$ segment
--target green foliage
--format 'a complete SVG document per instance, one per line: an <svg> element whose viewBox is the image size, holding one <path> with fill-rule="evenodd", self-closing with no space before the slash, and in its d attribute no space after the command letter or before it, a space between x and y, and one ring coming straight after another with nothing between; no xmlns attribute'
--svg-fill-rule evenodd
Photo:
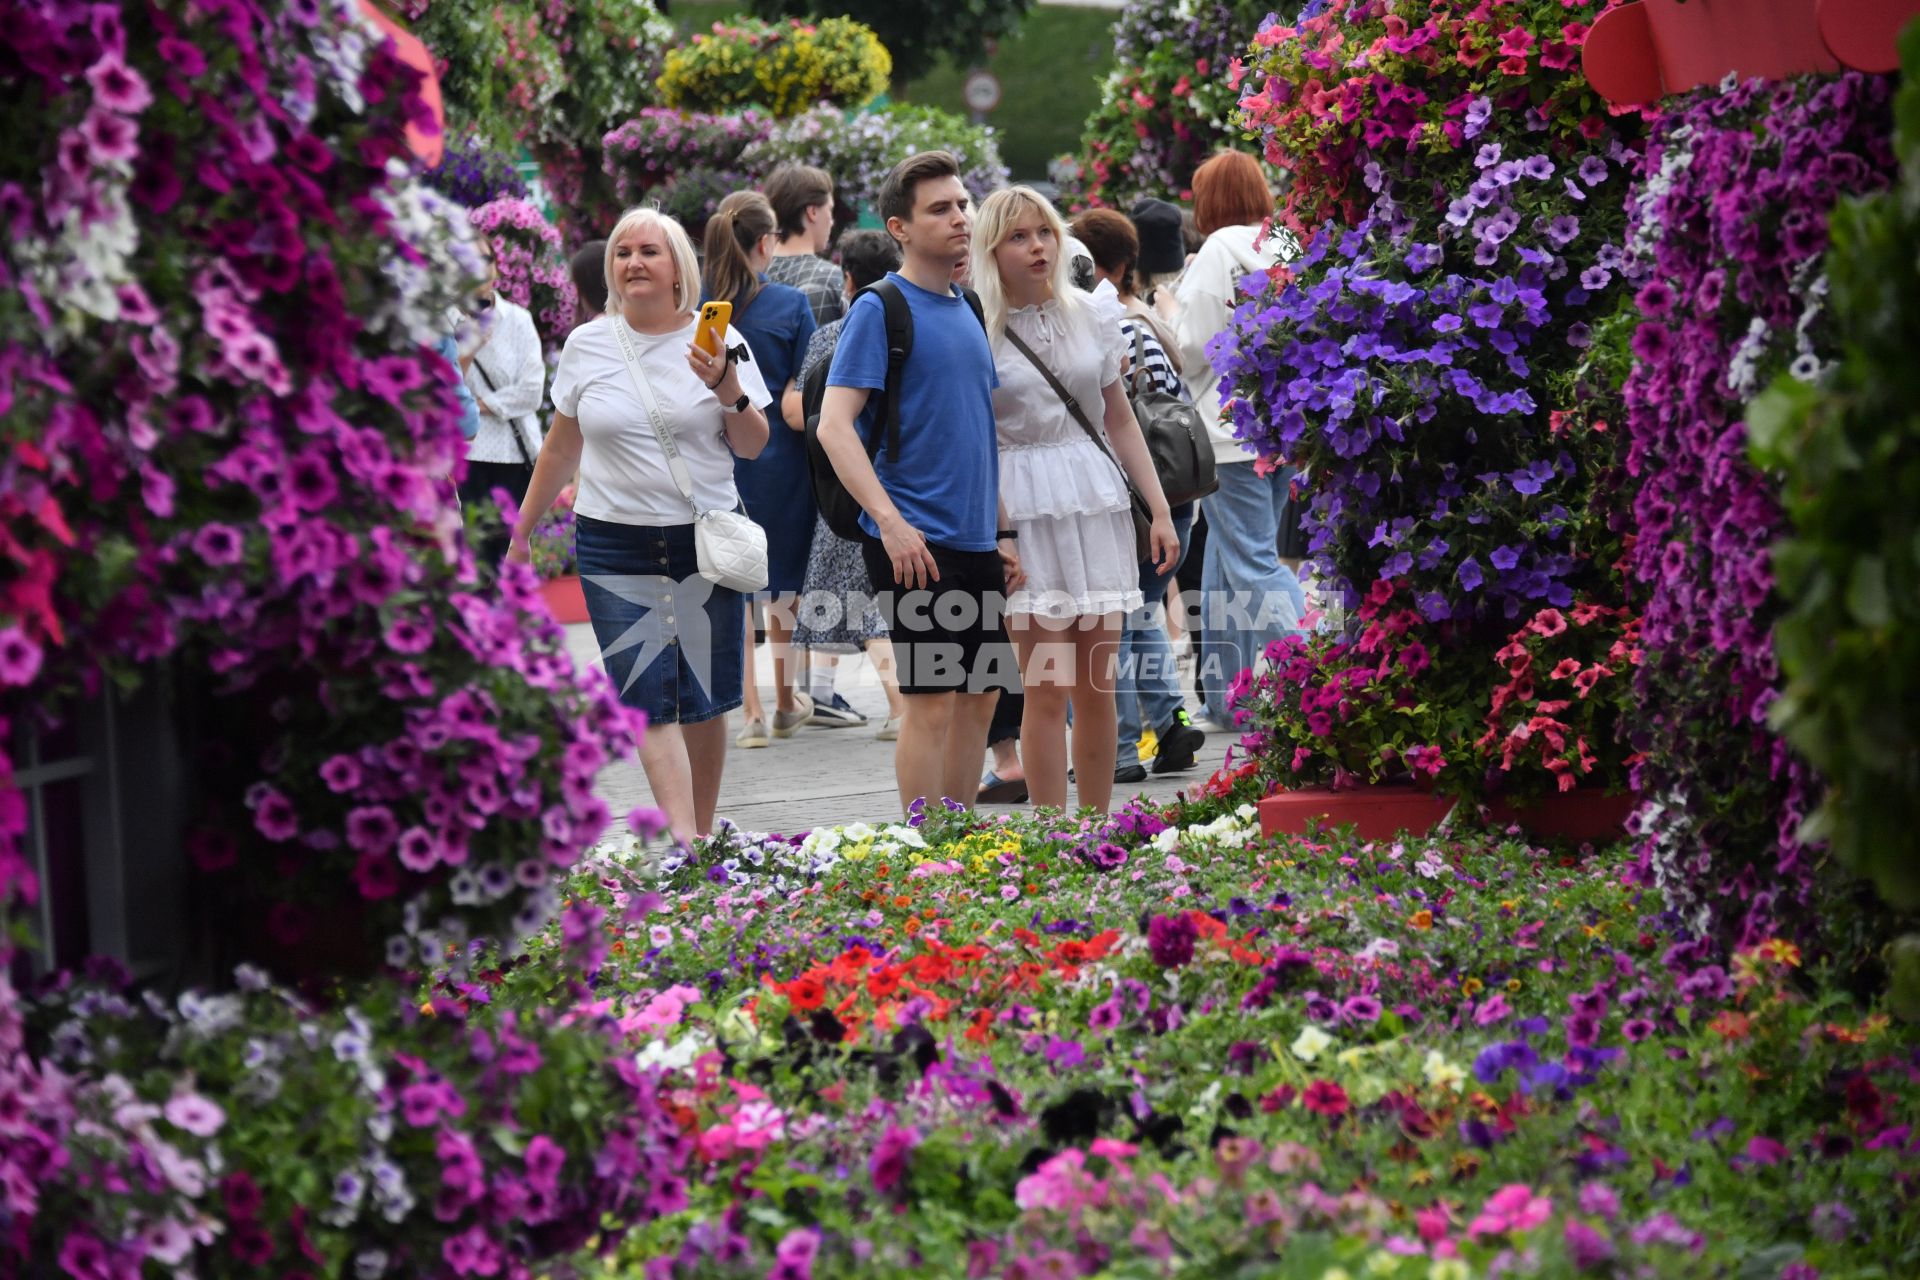
<svg viewBox="0 0 1920 1280"><path fill-rule="evenodd" d="M980 63L1000 80L1003 99L985 118L1000 134L1002 151L1008 167L1019 179L1045 176L1053 156L1078 148L1083 121L1100 103L1100 83L1114 65L1112 12L1104 9L1050 6L1035 10ZM942 64L910 83L896 73L894 98L967 114L963 88L969 68Z"/></svg>
<svg viewBox="0 0 1920 1280"><path fill-rule="evenodd" d="M1902 42L1908 76L1896 107L1903 176L1887 193L1843 202L1832 215L1829 310L1840 357L1816 383L1782 375L1748 413L1755 460L1781 474L1783 503L1793 531L1775 550L1775 573L1790 608L1776 626L1776 646L1789 683L1771 712L1774 723L1829 781L1828 795L1809 823L1846 862L1871 878L1891 903L1904 908L1920 907L1920 640L1920 363L1920 160L1920 25Z"/></svg>
<svg viewBox="0 0 1920 1280"><path fill-rule="evenodd" d="M872 28L892 55L895 73L905 81L923 75L944 59L965 66L981 57L989 41L1013 33L1031 6L1032 0L841 0L830 9ZM805 16L821 12L817 0L753 0L752 11L762 18Z"/></svg>

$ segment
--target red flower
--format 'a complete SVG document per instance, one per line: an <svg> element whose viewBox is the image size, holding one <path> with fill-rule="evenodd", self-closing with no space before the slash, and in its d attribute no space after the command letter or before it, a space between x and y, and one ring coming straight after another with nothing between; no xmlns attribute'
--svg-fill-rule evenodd
<svg viewBox="0 0 1920 1280"><path fill-rule="evenodd" d="M803 975L786 984L782 989L787 996L793 1009L799 1013L819 1008L823 1002L825 993L824 986L818 978L811 975Z"/></svg>
<svg viewBox="0 0 1920 1280"><path fill-rule="evenodd" d="M1338 1084L1330 1081L1316 1079L1308 1085L1302 1096L1302 1101L1307 1110L1331 1117L1342 1116L1349 1108L1349 1099L1345 1090Z"/></svg>

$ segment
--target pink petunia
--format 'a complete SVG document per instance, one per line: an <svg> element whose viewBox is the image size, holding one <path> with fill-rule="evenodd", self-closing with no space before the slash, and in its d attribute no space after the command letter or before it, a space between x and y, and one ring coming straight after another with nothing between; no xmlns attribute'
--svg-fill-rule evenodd
<svg viewBox="0 0 1920 1280"><path fill-rule="evenodd" d="M96 102L102 107L126 114L137 114L152 103L153 95L145 80L135 71L128 67L118 55L108 55L90 67L84 75L94 91Z"/></svg>
<svg viewBox="0 0 1920 1280"><path fill-rule="evenodd" d="M195 1136L208 1137L217 1132L225 1122L225 1113L217 1104L197 1094L183 1093L170 1098L163 1111L164 1118L171 1124Z"/></svg>
<svg viewBox="0 0 1920 1280"><path fill-rule="evenodd" d="M20 686L31 682L39 671L42 661L42 650L17 624L0 629L0 685Z"/></svg>
<svg viewBox="0 0 1920 1280"><path fill-rule="evenodd" d="M110 162L132 162L138 155L138 130L130 120L123 116L96 107L90 110L80 126L80 133L89 147L93 163Z"/></svg>

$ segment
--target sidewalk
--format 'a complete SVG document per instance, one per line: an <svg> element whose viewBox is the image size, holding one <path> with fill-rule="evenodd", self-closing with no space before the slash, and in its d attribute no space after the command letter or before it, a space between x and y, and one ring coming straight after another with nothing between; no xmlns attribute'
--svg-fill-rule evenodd
<svg viewBox="0 0 1920 1280"><path fill-rule="evenodd" d="M877 740L873 734L885 718L886 699L874 671L862 655L841 657L837 690L871 722L861 728L801 728L794 736L762 749L729 748L718 813L746 829L792 833L823 825L892 819L899 813L893 766L894 743ZM1116 804L1135 793L1170 801L1179 790L1196 786L1220 766L1234 734L1211 734L1193 769L1115 790ZM634 807L652 803L643 771L636 762L609 765L596 788L618 820ZM566 627L568 648L577 663L600 666L591 627L579 624ZM771 709L771 660L764 644L754 654L759 687ZM729 742L741 725L738 711L729 715ZM1013 806L988 806L986 810L1013 812Z"/></svg>

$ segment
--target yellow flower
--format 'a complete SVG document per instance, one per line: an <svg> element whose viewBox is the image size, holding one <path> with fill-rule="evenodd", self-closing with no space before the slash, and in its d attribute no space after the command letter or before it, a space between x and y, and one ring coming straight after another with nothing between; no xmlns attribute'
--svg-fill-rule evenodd
<svg viewBox="0 0 1920 1280"><path fill-rule="evenodd" d="M1429 1266L1426 1280L1471 1280L1471 1274L1465 1262L1456 1258L1434 1259Z"/></svg>
<svg viewBox="0 0 1920 1280"><path fill-rule="evenodd" d="M1508 992L1513 993L1519 992L1522 988L1522 983L1517 977L1509 979L1505 985Z"/></svg>
<svg viewBox="0 0 1920 1280"><path fill-rule="evenodd" d="M1800 950L1794 943L1774 937L1761 945L1760 950L1775 962L1790 967L1799 967L1802 959Z"/></svg>
<svg viewBox="0 0 1920 1280"><path fill-rule="evenodd" d="M1465 1082L1466 1074L1462 1068L1449 1060L1437 1050L1428 1050L1422 1066L1428 1085L1454 1092Z"/></svg>
<svg viewBox="0 0 1920 1280"><path fill-rule="evenodd" d="M1482 990L1484 985L1478 978L1469 977L1462 981L1461 988L1463 995L1470 997L1477 995Z"/></svg>
<svg viewBox="0 0 1920 1280"><path fill-rule="evenodd" d="M1302 1029L1290 1047L1291 1053L1301 1060L1310 1062L1316 1059L1320 1053L1333 1044L1334 1040L1317 1026L1310 1024Z"/></svg>

